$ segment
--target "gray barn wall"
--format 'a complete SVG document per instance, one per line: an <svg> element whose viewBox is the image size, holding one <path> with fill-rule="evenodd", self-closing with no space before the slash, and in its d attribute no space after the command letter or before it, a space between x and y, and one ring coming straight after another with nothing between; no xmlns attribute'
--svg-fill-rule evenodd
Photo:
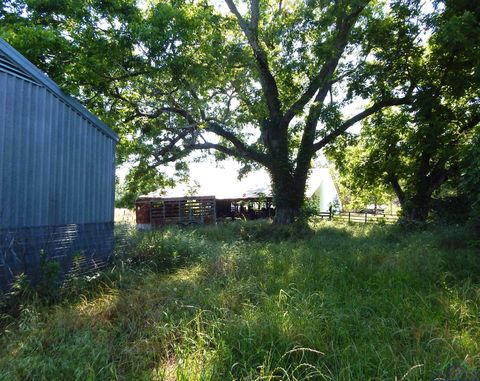
<svg viewBox="0 0 480 381"><path fill-rule="evenodd" d="M89 122L43 87L7 74L0 72L0 110L6 110L0 113L0 153L0 207L0 228L13 228L76 223L113 222L114 174L115 142L97 129Z"/></svg>
<svg viewBox="0 0 480 381"><path fill-rule="evenodd" d="M112 250L113 241L114 190L115 141L103 133L80 114L44 87L33 82L0 71L0 288L9 282L20 272L26 273L34 279L38 277L41 250L45 251L49 259L59 260L64 274L70 270L73 253L82 253L82 261L90 267L94 267L105 261Z"/></svg>

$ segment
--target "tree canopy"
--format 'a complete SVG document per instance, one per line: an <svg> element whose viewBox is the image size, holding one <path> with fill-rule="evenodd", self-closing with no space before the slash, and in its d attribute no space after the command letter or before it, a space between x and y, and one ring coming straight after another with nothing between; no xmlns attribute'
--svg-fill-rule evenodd
<svg viewBox="0 0 480 381"><path fill-rule="evenodd" d="M465 152L471 152L480 118L480 5L472 2L446 2L443 13L431 15L426 19L432 30L432 35L419 63L421 68L415 76L416 89L412 96L412 102L396 109L383 111L371 117L364 123L364 127L354 146L347 148L339 146L334 155L344 174L351 177L348 183L355 189L365 185L381 188L387 186L394 190L401 204L405 217L418 220L425 220L432 209L446 209L448 205L443 202L457 200L453 205L461 209L473 201L465 193L463 185L466 167L472 172L472 164L465 163ZM410 71L416 70L411 64Z"/></svg>
<svg viewBox="0 0 480 381"><path fill-rule="evenodd" d="M313 158L318 152L344 135L350 127L370 117L370 121L381 120L398 112L383 110L408 104L416 126L427 125L427 120L441 108L446 88L458 115L468 103L473 89L455 82L457 72L470 79L476 48L463 45L462 53L453 55L448 52L448 46L464 44L467 38L475 38L475 13L467 10L469 2L438 1L434 11L426 12L418 0L336 0L287 1L277 0L225 1L224 6L207 1L163 0L139 4L125 0L97 1L67 0L20 1L0 2L0 34L8 41L111 125L122 136L118 162L130 161L134 166L128 178L130 193L152 190L164 181L159 168L166 163L174 161L180 170L191 151L215 152L219 159L230 156L240 161L246 170L256 166L264 166L271 175L278 223L290 223L295 219L303 202L306 182ZM433 135L443 136L441 128L438 132L427 129ZM442 67L454 67L442 76Z"/></svg>

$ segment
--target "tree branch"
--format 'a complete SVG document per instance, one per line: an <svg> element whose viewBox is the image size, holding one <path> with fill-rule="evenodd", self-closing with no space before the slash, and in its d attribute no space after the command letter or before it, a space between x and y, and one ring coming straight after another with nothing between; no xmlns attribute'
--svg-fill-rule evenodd
<svg viewBox="0 0 480 381"><path fill-rule="evenodd" d="M391 174L388 175L388 180L390 183L394 191L397 196L402 207L404 207L405 201L405 196L404 192L399 183L398 179L395 175Z"/></svg>
<svg viewBox="0 0 480 381"><path fill-rule="evenodd" d="M249 25L238 10L233 0L225 0L230 10L236 17L239 25L247 39L248 42L253 51L256 64L259 74L260 81L264 94L271 119L278 122L281 118L281 104L280 104L278 88L275 80L270 70L268 62L267 55L259 43L258 38L259 4L258 0L252 0L250 10L251 16Z"/></svg>
<svg viewBox="0 0 480 381"><path fill-rule="evenodd" d="M251 18L250 23L250 27L255 31L257 31L259 22L260 14L259 0L251 0L250 7Z"/></svg>
<svg viewBox="0 0 480 381"><path fill-rule="evenodd" d="M190 125L198 125L198 122L194 119L192 115L185 110L181 108L175 107L162 107L157 109L151 113L147 113L143 112L137 107L135 113L129 117L125 119L125 122L130 121L137 117L145 117L151 119L157 118L162 114L167 113L171 113L179 115L185 118Z"/></svg>
<svg viewBox="0 0 480 381"><path fill-rule="evenodd" d="M189 150L208 150L213 149L226 154L226 155L239 158L239 159L243 159L248 158L248 157L239 152L235 150L220 144L210 143L211 142L206 142L204 143L198 143L190 144L188 147Z"/></svg>
<svg viewBox="0 0 480 381"><path fill-rule="evenodd" d="M477 113L472 115L472 117L464 124L460 127L459 132L462 133L466 132L474 128L479 124L480 124L480 112Z"/></svg>
<svg viewBox="0 0 480 381"><path fill-rule="evenodd" d="M343 19L338 18L336 26L336 34L334 48L334 53L330 59L323 65L319 72L311 81L304 93L293 104L286 112L281 123L287 126L295 115L302 110L309 101L317 94L315 98L315 102L323 102L328 90L332 83L330 79L337 67L340 59L347 45L349 34L359 16L369 1L366 1L361 4L350 14ZM319 92L320 86L322 88Z"/></svg>
<svg viewBox="0 0 480 381"><path fill-rule="evenodd" d="M410 103L411 99L409 95L402 98L396 98L384 100L377 103L368 108L349 119L336 129L328 134L319 141L314 144L314 150L317 151L322 148L344 132L356 123L377 112L386 107L402 105Z"/></svg>
<svg viewBox="0 0 480 381"><path fill-rule="evenodd" d="M163 147L154 153L155 159L156 157L157 162L162 162L160 161L164 160L159 158L163 158L169 154L170 153L177 143L186 137L190 132L188 129L185 129L182 131L176 136L171 139L170 140L168 145Z"/></svg>
<svg viewBox="0 0 480 381"><path fill-rule="evenodd" d="M265 166L269 168L270 164L268 157L264 154L248 146L236 136L232 133L223 128L220 123L213 118L207 119L208 123L207 131L212 132L230 142L238 151L241 156L245 158L249 158L254 161Z"/></svg>

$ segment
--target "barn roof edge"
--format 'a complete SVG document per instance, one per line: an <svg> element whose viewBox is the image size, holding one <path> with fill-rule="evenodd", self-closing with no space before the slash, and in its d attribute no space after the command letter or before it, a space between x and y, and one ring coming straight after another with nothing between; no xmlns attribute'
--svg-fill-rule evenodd
<svg viewBox="0 0 480 381"><path fill-rule="evenodd" d="M32 77L71 107L82 115L86 119L90 122L99 130L118 144L119 138L120 137L95 115L89 111L77 100L71 96L64 93L56 83L26 58L0 37L0 51L17 64Z"/></svg>

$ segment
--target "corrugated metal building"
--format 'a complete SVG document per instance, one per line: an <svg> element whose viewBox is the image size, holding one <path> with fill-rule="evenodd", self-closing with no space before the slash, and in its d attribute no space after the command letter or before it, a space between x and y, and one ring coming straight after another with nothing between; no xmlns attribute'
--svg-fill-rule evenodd
<svg viewBox="0 0 480 381"><path fill-rule="evenodd" d="M63 273L69 272L74 255L85 267L99 266L105 262L112 250L113 240L115 149L119 137L74 99L64 94L54 82L4 41L0 37L0 289L10 283L16 274L25 273L34 280L38 278L42 257L59 262Z"/></svg>

